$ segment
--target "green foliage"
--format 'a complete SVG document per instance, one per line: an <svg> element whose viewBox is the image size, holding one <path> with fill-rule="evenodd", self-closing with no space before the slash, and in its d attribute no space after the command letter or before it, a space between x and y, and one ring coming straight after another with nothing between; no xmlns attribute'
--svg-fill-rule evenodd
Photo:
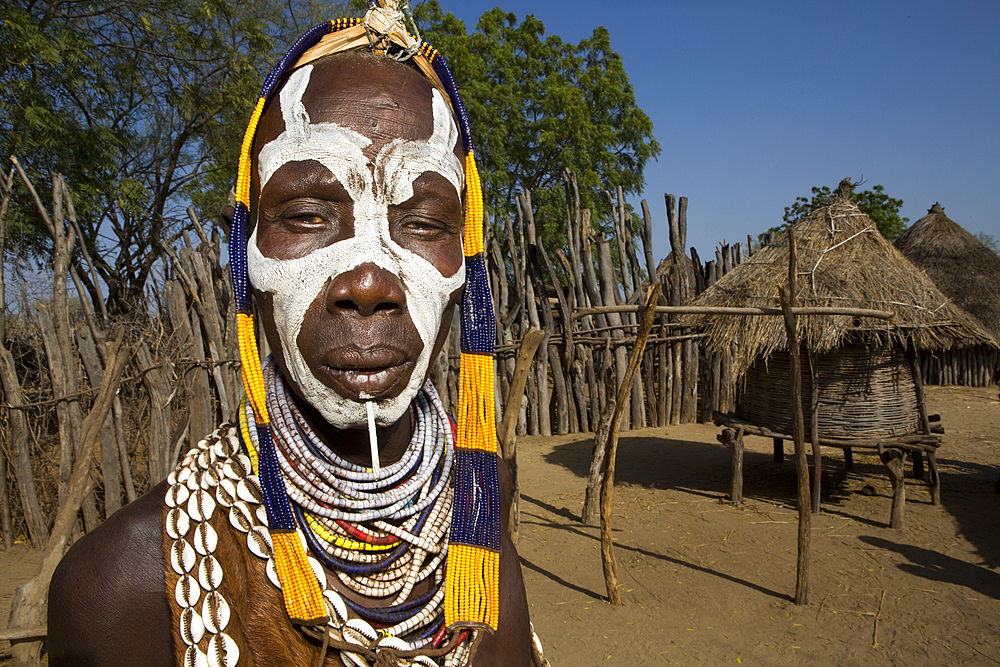
<svg viewBox="0 0 1000 667"><path fill-rule="evenodd" d="M981 230L977 235L977 238L988 248L996 254L1000 255L1000 246L996 237Z"/></svg>
<svg viewBox="0 0 1000 667"><path fill-rule="evenodd" d="M609 32L601 26L578 44L566 43L556 35L547 35L543 23L530 14L520 23L515 15L496 8L483 14L471 35L454 15L442 11L437 0L429 0L419 6L416 15L422 38L438 47L447 59L468 111L487 203L496 214L514 214L516 194L526 189L531 190L540 235L550 248L565 246L565 205L562 177L564 167L576 171L583 206L592 208L601 217L611 213L602 191L621 185L627 194L639 194L644 186L643 167L660 152L649 117L636 105L634 92L619 56L611 49Z"/></svg>
<svg viewBox="0 0 1000 667"><path fill-rule="evenodd" d="M906 228L909 218L900 217L899 213L904 201L887 196L882 185L875 185L872 189L853 193L852 199L861 211L870 217L882 235L891 242L900 236ZM798 197L792 205L784 208L783 224L769 229L757 237L762 243L767 232L783 233L787 228L827 202L832 193L828 186L818 187L813 186L812 191L812 198Z"/></svg>
<svg viewBox="0 0 1000 667"><path fill-rule="evenodd" d="M236 4L223 0L78 0L69 4L55 0L16 0L6 7L0 35L0 156L16 155L41 193L54 172L63 173L73 194L84 238L110 293L110 300L126 310L142 301L142 291L159 256L161 239L169 239L186 220L185 210L192 202L206 223L214 221L234 180L241 138L263 75L274 61L276 44L281 48L295 38L295 10L304 15L312 11L311 5L274 0ZM14 252L43 261L50 244L31 203L20 187L7 218Z"/></svg>

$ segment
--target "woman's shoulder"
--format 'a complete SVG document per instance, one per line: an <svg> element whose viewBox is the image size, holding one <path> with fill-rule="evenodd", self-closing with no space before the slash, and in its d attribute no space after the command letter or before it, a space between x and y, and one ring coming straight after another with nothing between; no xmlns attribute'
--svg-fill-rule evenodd
<svg viewBox="0 0 1000 667"><path fill-rule="evenodd" d="M49 663L54 666L62 664L115 665L172 665L171 613L166 600L163 548L163 500L167 486L162 483L117 512L97 528L84 536L69 549L55 570L49 589L48 620Z"/></svg>

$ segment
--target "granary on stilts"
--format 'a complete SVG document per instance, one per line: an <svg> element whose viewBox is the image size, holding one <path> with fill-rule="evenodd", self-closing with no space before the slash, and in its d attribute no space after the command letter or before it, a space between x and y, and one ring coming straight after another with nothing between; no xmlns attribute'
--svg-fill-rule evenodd
<svg viewBox="0 0 1000 667"><path fill-rule="evenodd" d="M1000 341L1000 257L981 241L946 216L942 206L936 202L922 218L912 225L894 244L917 268L923 270L946 297L981 323L996 339ZM924 381L929 384L954 384L970 386L986 386L991 380L995 369L1000 368L1000 352L992 345L981 345L957 351L925 351L920 354Z"/></svg>
<svg viewBox="0 0 1000 667"><path fill-rule="evenodd" d="M802 400L807 442L813 440L814 467L818 468L820 445L841 447L850 469L852 448L878 448L896 489L892 523L901 523L903 494L901 455L911 451L915 466L922 477L922 455L926 453L931 465L932 498L938 495L934 452L941 441L928 422L917 355L921 352L953 350L998 345L980 323L955 305L880 234L871 219L851 202L852 183L846 179L824 206L819 207L793 226L797 256L795 304L799 307L837 307L893 311L891 321L850 315L808 315L796 317L802 362ZM746 433L775 438L775 458L780 461L782 441L792 439L789 357L783 317L743 315L688 315L684 320L701 326L707 337L704 343L709 352L731 352L739 395L735 413L717 414L717 423L728 426L719 439L733 449L733 501L742 493L742 435ZM691 305L702 306L779 307L779 292L788 288L789 245L787 232L757 252L700 295ZM814 493L814 511L820 497Z"/></svg>

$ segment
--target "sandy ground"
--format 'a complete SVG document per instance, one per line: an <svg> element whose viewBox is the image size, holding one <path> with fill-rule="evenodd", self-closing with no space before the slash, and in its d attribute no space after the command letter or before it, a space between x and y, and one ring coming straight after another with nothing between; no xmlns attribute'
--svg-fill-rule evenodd
<svg viewBox="0 0 1000 667"><path fill-rule="evenodd" d="M855 471L845 472L840 450L824 450L823 513L813 519L809 604L793 605L796 548L795 471L790 456L783 465L772 462L770 440L748 436L743 506L728 503L729 452L714 439L719 429L710 425L690 425L623 433L618 456L613 518L623 607L607 604L599 548L599 529L581 525L580 514L593 439L577 437L523 438L517 443L522 489L520 551L533 622L554 667L570 665L860 665L1000 665L1000 497L992 488L1000 470L1000 408L994 387L981 389L930 387L928 393L929 411L940 413L948 434L939 454L943 504L932 506L925 483L908 479L905 524L901 530L888 529L891 487L876 456L855 453ZM37 568L38 554L21 545L0 554L0 612L6 616L13 588ZM875 487L875 496L860 493L864 486Z"/></svg>

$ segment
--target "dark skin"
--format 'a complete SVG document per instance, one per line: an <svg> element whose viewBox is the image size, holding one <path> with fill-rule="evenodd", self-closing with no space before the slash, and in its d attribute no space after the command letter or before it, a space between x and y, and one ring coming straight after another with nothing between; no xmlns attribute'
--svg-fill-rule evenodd
<svg viewBox="0 0 1000 667"><path fill-rule="evenodd" d="M49 594L49 665L162 666L175 665L171 615L164 577L162 500L167 486L163 482L74 544L55 572ZM308 309L297 343L315 376L342 396L355 399L361 390L382 398L398 395L408 380L423 345L409 316L400 278L372 264L363 264L329 282ZM374 151L392 138L425 139L431 135L433 121L429 83L422 75L405 66L351 53L317 62L304 100L313 123L332 120L372 137ZM308 161L284 164L262 188L253 180L251 220L259 214L258 247L265 256L283 259L297 257L353 235L353 206L342 184L320 163ZM414 181L414 197L389 210L391 236L396 243L430 261L445 276L461 269L462 207L454 188L442 175L428 171ZM516 550L503 530L500 567L501 615L498 631L481 641L474 665L530 665L530 639L526 599ZM338 430L324 421L293 384L293 397L321 436L346 459L363 465L370 462L368 431L361 429ZM395 424L379 428L380 460L384 466L400 459L413 429L408 410ZM285 368L268 294L255 293L265 331L281 368ZM283 130L284 122L277 104L272 104L262 117L254 152ZM500 468L504 514L509 506L509 486L502 462ZM442 320L449 323L460 293L455 292ZM448 334L443 326L433 349L436 357ZM329 655L326 664L340 664L336 655ZM344 86L343 81L358 81L358 85Z"/></svg>

